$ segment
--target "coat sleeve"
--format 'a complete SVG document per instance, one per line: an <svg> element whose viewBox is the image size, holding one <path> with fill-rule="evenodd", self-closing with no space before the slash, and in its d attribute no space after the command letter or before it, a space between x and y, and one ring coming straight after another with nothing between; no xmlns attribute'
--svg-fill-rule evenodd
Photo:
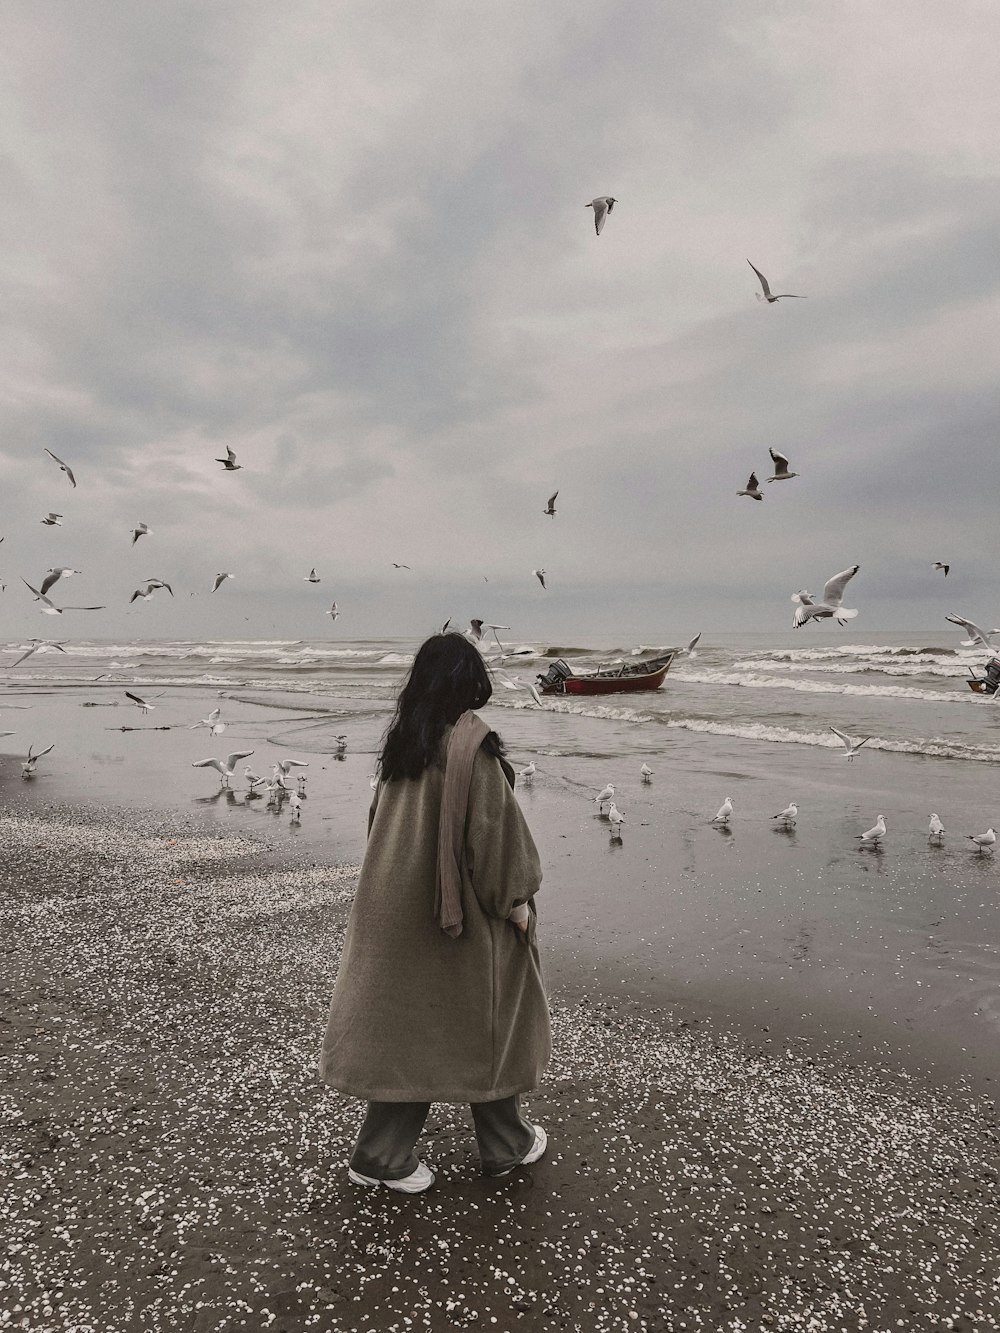
<svg viewBox="0 0 1000 1333"><path fill-rule="evenodd" d="M474 762L466 827L466 858L473 889L484 911L491 916L506 920L513 908L531 900L540 888L542 872L537 850L518 802L504 774L499 760L480 749Z"/></svg>

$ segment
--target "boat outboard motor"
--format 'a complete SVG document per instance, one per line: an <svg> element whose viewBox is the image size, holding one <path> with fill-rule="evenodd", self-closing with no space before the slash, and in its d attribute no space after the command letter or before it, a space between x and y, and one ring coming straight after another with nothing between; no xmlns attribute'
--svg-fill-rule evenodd
<svg viewBox="0 0 1000 1333"><path fill-rule="evenodd" d="M1000 656L995 656L985 664L985 690L987 693L994 694L1000 684Z"/></svg>
<svg viewBox="0 0 1000 1333"><path fill-rule="evenodd" d="M558 689L565 680L574 674L572 668L562 659L556 659L550 666L546 673L537 675L537 683L540 688L549 690Z"/></svg>

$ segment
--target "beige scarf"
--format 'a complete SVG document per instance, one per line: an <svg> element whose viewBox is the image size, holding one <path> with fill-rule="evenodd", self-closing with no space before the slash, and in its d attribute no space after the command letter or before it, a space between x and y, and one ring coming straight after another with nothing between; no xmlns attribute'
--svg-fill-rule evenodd
<svg viewBox="0 0 1000 1333"><path fill-rule="evenodd" d="M491 728L476 714L467 710L458 720L449 739L446 756L446 768L440 809L435 914L441 928L452 937L458 937L463 931L463 916L461 900L465 829L473 767L476 755Z"/></svg>

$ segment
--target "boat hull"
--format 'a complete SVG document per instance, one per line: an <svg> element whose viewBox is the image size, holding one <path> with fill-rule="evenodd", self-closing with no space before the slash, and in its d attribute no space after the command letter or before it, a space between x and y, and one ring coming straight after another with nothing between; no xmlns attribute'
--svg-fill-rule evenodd
<svg viewBox="0 0 1000 1333"><path fill-rule="evenodd" d="M668 671L668 666L664 666L657 671L639 676L605 677L571 677L564 681L564 693L576 695L588 695L644 691L654 691L660 687Z"/></svg>

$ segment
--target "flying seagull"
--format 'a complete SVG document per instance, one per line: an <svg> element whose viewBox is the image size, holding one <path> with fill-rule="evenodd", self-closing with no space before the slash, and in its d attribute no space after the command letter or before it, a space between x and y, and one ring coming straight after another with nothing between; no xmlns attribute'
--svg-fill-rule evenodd
<svg viewBox="0 0 1000 1333"><path fill-rule="evenodd" d="M859 612L855 609L846 609L842 607L842 600L847 583L858 571L860 566L856 565L835 575L824 586L822 601L818 603L814 602L811 595L804 588L792 594L791 600L798 604L793 619L793 628L799 628L811 619L836 618L838 623L842 625L849 619L855 618Z"/></svg>
<svg viewBox="0 0 1000 1333"><path fill-rule="evenodd" d="M70 467L47 448L43 451L58 464L60 468L67 476L70 481L71 485L75 488L77 484L73 473Z"/></svg>
<svg viewBox="0 0 1000 1333"><path fill-rule="evenodd" d="M49 753L54 749L54 743L45 749L35 754L31 745L25 760L22 766L22 779L29 779L33 777L35 773L35 768L38 760Z"/></svg>
<svg viewBox="0 0 1000 1333"><path fill-rule="evenodd" d="M62 515L54 512L50 512L41 520L40 520L43 525L52 526L61 526Z"/></svg>
<svg viewBox="0 0 1000 1333"><path fill-rule="evenodd" d="M767 279L749 260L746 260L757 276L761 284L763 295L756 293L758 301L762 299L769 303L774 303L782 299L788 298L797 299L807 299L796 294L787 293L779 294L772 294Z"/></svg>
<svg viewBox="0 0 1000 1333"><path fill-rule="evenodd" d="M320 582L321 580L317 573L316 569L314 566L308 575L303 577L305 581L315 584Z"/></svg>
<svg viewBox="0 0 1000 1333"><path fill-rule="evenodd" d="M144 522L139 522L132 530L132 545L134 546L138 539L144 535L151 535L151 531Z"/></svg>
<svg viewBox="0 0 1000 1333"><path fill-rule="evenodd" d="M47 593L52 586L58 581L60 577L68 577L81 572L79 570L67 568L50 568L46 573L41 585L40 591L43 595Z"/></svg>
<svg viewBox="0 0 1000 1333"><path fill-rule="evenodd" d="M989 635L975 624L959 616L949 614L944 618L949 622L964 628L970 637L962 642L962 646L968 647L981 646L993 652L994 647ZM990 631L991 635L997 631Z"/></svg>
<svg viewBox="0 0 1000 1333"><path fill-rule="evenodd" d="M763 501L763 496L759 489L759 484L755 472L751 472L746 488L737 492L737 496L745 496L758 501Z"/></svg>
<svg viewBox="0 0 1000 1333"><path fill-rule="evenodd" d="M596 198L584 206L593 208L596 235L600 235L608 216L613 210L614 205L618 202L616 198L609 196L604 196Z"/></svg>
<svg viewBox="0 0 1000 1333"><path fill-rule="evenodd" d="M330 615L331 618L334 622L338 617L340 613L336 601L334 601L326 614Z"/></svg>
<svg viewBox="0 0 1000 1333"><path fill-rule="evenodd" d="M214 734L221 734L225 729L225 724L220 721L221 709L217 707L210 712L208 717L197 722L189 726L189 729L198 729L203 726L207 728Z"/></svg>
<svg viewBox="0 0 1000 1333"><path fill-rule="evenodd" d="M404 564L395 562L392 562L394 569L403 569L410 570L411 568L408 564Z"/></svg>
<svg viewBox="0 0 1000 1333"><path fill-rule="evenodd" d="M545 578L545 569L532 569L532 574L537 577L543 589L546 589Z"/></svg>
<svg viewBox="0 0 1000 1333"><path fill-rule="evenodd" d="M211 590L213 593L217 591L227 579L230 579L234 577L231 573L217 573L214 580L213 586Z"/></svg>
<svg viewBox="0 0 1000 1333"><path fill-rule="evenodd" d="M950 569L950 565L936 560L933 565L933 569L943 571L944 576L947 577Z"/></svg>
<svg viewBox="0 0 1000 1333"><path fill-rule="evenodd" d="M506 625L500 625L486 624L482 619L476 618L470 619L470 629L465 632L466 636L478 643L482 641L483 631L485 629L496 631L501 629L508 630L510 627Z"/></svg>
<svg viewBox="0 0 1000 1333"><path fill-rule="evenodd" d="M699 631L686 646L678 650L678 655L689 656L695 656L694 650L700 639L703 632Z"/></svg>
<svg viewBox="0 0 1000 1333"><path fill-rule="evenodd" d="M149 711L157 706L151 703L139 696L128 691L124 691L125 697L132 701L144 715Z"/></svg>
<svg viewBox="0 0 1000 1333"><path fill-rule="evenodd" d="M213 767L220 773L223 787L229 787L229 780L234 775L237 762L242 759L250 757L254 752L254 750L231 752L224 761L214 757L191 763L195 767Z"/></svg>
<svg viewBox="0 0 1000 1333"><path fill-rule="evenodd" d="M877 845L886 832L886 822L884 814L879 814L875 825L871 828L860 835L856 835L857 840L863 843L874 843Z"/></svg>
<svg viewBox="0 0 1000 1333"><path fill-rule="evenodd" d="M787 457L771 448L768 449L773 462L775 469L774 475L767 479L769 483L772 482L790 479L799 475L789 470Z"/></svg>
<svg viewBox="0 0 1000 1333"><path fill-rule="evenodd" d="M159 589L166 589L172 598L174 595L170 584L158 578L150 577L144 580L147 586L145 590L139 589L135 590L130 599L130 604L138 598L142 598L147 600L152 596L153 592Z"/></svg>
<svg viewBox="0 0 1000 1333"><path fill-rule="evenodd" d="M65 654L65 650L60 643L53 641L48 641L37 639L31 639L32 646L17 659L8 665L13 668L35 653L41 651L48 647L53 648Z"/></svg>
<svg viewBox="0 0 1000 1333"><path fill-rule="evenodd" d="M295 759L285 759L279 761L271 767L273 772L280 772L283 778L288 777L291 767L304 767L309 766L309 762Z"/></svg>
<svg viewBox="0 0 1000 1333"><path fill-rule="evenodd" d="M547 502L547 506L542 512L548 516L554 516L556 512L555 506L555 502L558 496L559 492L558 490L550 496Z"/></svg>
<svg viewBox="0 0 1000 1333"><path fill-rule="evenodd" d="M230 446L227 445L227 454L226 458L216 458L215 460L223 465L224 470L229 471L241 470L242 466L236 462L236 455Z"/></svg>
<svg viewBox="0 0 1000 1333"><path fill-rule="evenodd" d="M101 609L105 609L104 605L98 606L69 606L62 608L57 608L51 600L29 584L22 577L22 581L42 604L41 610L45 614L55 615L62 614L64 610L84 610L89 611Z"/></svg>
<svg viewBox="0 0 1000 1333"><path fill-rule="evenodd" d="M859 741L844 733L831 725L830 728L846 747L843 755L849 762L853 762L857 752L869 741L873 738L868 736Z"/></svg>

